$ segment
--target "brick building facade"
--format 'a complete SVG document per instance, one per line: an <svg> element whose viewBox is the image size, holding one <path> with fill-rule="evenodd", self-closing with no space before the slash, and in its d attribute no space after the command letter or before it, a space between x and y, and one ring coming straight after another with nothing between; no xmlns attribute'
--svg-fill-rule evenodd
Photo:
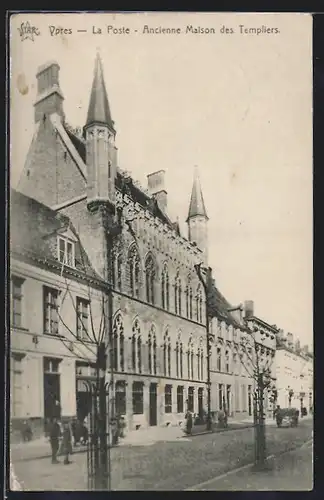
<svg viewBox="0 0 324 500"><path fill-rule="evenodd" d="M180 234L179 224L169 219L167 193L162 170L148 175L148 187L144 189L118 167L115 124L111 115L101 61L97 55L86 124L82 129L73 130L66 121L63 105L64 98L59 83L59 66L55 61L42 66L37 73L38 94L35 106L35 132L18 188L21 193L45 205L57 216L67 217L75 231L91 265L92 272L109 288L112 295L112 318L114 345L114 374L116 410L126 415L128 427L171 424L182 421L187 407L197 414L206 409L206 313L205 294L194 267L198 263L208 264L208 219L197 171L195 174L188 213L188 239ZM213 321L221 326L222 331L245 330L244 321L228 311L230 305L214 286L216 301L216 316ZM237 388L235 372L231 369L224 377L231 375L231 391L234 411L248 411L245 401L248 388L238 396L241 386ZM215 396L212 406L214 410L220 409L221 404ZM67 414L73 413L71 403L66 399ZM42 335L42 329L39 323L33 334ZM221 356L226 363L226 350L222 348Z"/></svg>

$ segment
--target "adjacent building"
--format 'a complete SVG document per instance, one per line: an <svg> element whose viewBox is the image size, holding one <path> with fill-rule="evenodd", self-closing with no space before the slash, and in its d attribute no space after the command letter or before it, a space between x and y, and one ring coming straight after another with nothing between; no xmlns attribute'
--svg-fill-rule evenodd
<svg viewBox="0 0 324 500"><path fill-rule="evenodd" d="M299 341L294 339L293 334L289 333L285 334L281 329L277 338L276 363L277 393L278 393L277 402L281 407L294 407L299 409L306 408L308 414L313 406L313 355L309 350L308 346L301 346Z"/></svg>
<svg viewBox="0 0 324 500"><path fill-rule="evenodd" d="M246 301L244 305L234 308L219 294L217 302L218 309L217 314L212 321L212 332L213 342L211 360L212 400L212 406L215 410L226 409L231 416L246 417L253 415L253 396L257 383L257 376L268 369L273 380L272 387L275 377L275 360L277 327L269 324L254 315L254 308L253 301ZM269 396L270 392L265 391L264 409L268 415L272 409Z"/></svg>

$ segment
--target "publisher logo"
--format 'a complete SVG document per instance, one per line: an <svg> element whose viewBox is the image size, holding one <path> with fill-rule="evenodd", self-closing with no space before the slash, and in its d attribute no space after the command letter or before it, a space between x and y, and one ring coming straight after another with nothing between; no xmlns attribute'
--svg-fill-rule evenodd
<svg viewBox="0 0 324 500"><path fill-rule="evenodd" d="M27 21L28 22L22 23L21 22L21 26L17 29L20 35L21 41L23 41L29 39L34 42L34 37L40 35L40 33L39 29L33 26Z"/></svg>

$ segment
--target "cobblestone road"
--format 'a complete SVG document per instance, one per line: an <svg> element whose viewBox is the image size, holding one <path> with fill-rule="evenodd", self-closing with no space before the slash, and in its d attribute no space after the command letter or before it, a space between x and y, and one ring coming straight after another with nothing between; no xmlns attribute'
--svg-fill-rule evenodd
<svg viewBox="0 0 324 500"><path fill-rule="evenodd" d="M239 429L220 434L209 434L171 442L164 442L156 443L151 446L127 446L111 449L112 490L183 490L252 461L254 450L253 429ZM12 459L15 474L26 490L87 490L87 471L85 454L76 454L72 456L73 463L66 466L62 464L52 465L49 459L22 461L15 462L15 453L13 450ZM299 445L311 439L312 435L312 421L303 421L298 428L283 428L279 429L272 427L267 428L268 454L278 453Z"/></svg>

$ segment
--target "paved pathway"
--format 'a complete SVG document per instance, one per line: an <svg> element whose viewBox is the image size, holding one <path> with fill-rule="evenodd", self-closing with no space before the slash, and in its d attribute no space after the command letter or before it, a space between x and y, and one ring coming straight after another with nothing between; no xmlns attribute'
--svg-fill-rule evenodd
<svg viewBox="0 0 324 500"><path fill-rule="evenodd" d="M111 464L112 490L184 490L202 482L252 461L254 452L254 429L248 428L219 433L209 434L194 437L154 443L150 446L139 445L116 447L111 450ZM62 464L52 465L50 459L21 461L17 460L17 454L12 449L12 459L15 473L25 490L87 490L87 467L85 454L76 454L72 455L73 464L66 466ZM284 428L280 429L270 426L267 429L268 454L283 452L312 438L312 421L305 421L297 428Z"/></svg>

